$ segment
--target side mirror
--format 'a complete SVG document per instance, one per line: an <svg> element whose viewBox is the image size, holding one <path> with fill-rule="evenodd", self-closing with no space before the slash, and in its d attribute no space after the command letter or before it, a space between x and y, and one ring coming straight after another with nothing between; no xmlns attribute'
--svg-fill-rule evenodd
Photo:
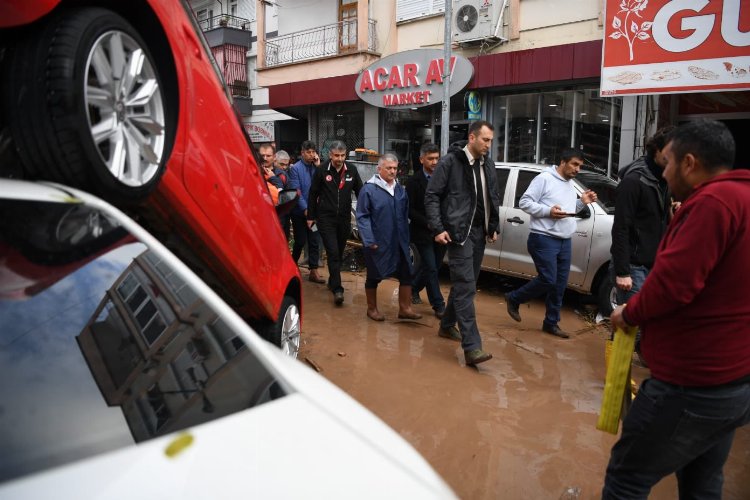
<svg viewBox="0 0 750 500"><path fill-rule="evenodd" d="M295 189L284 189L279 192L279 200L276 209L278 215L281 216L285 215L291 211L296 205L299 197L298 191Z"/></svg>

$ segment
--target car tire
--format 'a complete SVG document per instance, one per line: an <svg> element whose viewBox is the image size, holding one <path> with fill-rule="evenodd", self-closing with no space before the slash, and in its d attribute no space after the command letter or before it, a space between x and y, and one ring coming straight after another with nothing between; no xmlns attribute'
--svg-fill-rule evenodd
<svg viewBox="0 0 750 500"><path fill-rule="evenodd" d="M296 359L300 346L301 327L300 320L300 311L297 301L292 297L287 295L283 299L277 319L273 322L268 324L262 334L264 338L281 349L284 354Z"/></svg>
<svg viewBox="0 0 750 500"><path fill-rule="evenodd" d="M615 285L607 273L601 280L597 289L596 295L597 305L598 309L602 316L609 317L617 304L616 292L617 290Z"/></svg>
<svg viewBox="0 0 750 500"><path fill-rule="evenodd" d="M155 188L164 172L174 137L175 110L169 110L155 61L142 37L127 21L114 12L100 8L64 9L18 34L6 54L3 87L4 111L17 153L27 176L61 182L92 191L114 201L135 201L143 198Z"/></svg>

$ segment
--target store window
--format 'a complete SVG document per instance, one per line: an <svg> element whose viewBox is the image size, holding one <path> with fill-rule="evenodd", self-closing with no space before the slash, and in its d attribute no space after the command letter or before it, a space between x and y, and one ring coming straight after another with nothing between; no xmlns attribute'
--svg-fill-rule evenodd
<svg viewBox="0 0 750 500"><path fill-rule="evenodd" d="M619 164L620 125L622 100L618 98L603 98L598 96L598 90L587 89L541 93L500 96L494 96L492 107L492 120L495 127L495 138L493 142L494 159L498 161L559 164L561 150L572 146L583 150L587 166L605 173Z"/></svg>
<svg viewBox="0 0 750 500"><path fill-rule="evenodd" d="M419 158L419 152L422 144L435 141L432 134L431 121L432 112L430 108L424 107L411 110L383 110L383 126L384 134L383 153L394 153L399 159L399 175L409 175L420 167Z"/></svg>
<svg viewBox="0 0 750 500"><path fill-rule="evenodd" d="M327 160L331 144L338 139L346 144L348 152L364 146L364 104L360 102L348 104L339 104L321 107L318 113L318 136L317 140L323 160Z"/></svg>

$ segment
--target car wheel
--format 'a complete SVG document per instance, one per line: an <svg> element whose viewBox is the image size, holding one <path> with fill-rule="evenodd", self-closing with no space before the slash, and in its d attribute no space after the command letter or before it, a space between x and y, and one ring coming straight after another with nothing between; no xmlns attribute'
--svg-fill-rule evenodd
<svg viewBox="0 0 750 500"><path fill-rule="evenodd" d="M617 306L617 288L608 275L603 277L597 290L597 304L599 311L603 316L608 317Z"/></svg>
<svg viewBox="0 0 750 500"><path fill-rule="evenodd" d="M4 83L5 109L16 150L26 171L33 176L66 183L121 200L138 200L154 189L163 173L172 144L174 115L168 110L156 64L143 39L125 19L108 10L97 8L65 10L20 35L7 55L7 76Z"/></svg>
<svg viewBox="0 0 750 500"><path fill-rule="evenodd" d="M300 313L299 308L296 300L289 296L285 296L281 306L278 318L266 328L264 338L280 348L283 353L293 358L296 358L300 347L300 334L301 336Z"/></svg>
<svg viewBox="0 0 750 500"><path fill-rule="evenodd" d="M421 263L420 255L417 249L415 244L410 243L409 248L409 256L411 260L415 272L419 267Z"/></svg>

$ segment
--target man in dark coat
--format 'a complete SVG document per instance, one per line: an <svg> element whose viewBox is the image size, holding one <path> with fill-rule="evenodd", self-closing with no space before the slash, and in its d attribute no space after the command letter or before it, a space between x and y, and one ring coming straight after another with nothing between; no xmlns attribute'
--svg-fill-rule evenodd
<svg viewBox="0 0 750 500"><path fill-rule="evenodd" d="M419 299L419 292L426 287L429 302L438 318L442 318L445 308L445 302L439 286L438 270L445 254L446 246L436 243L433 239L424 206L424 197L429 179L433 174L439 159L439 149L435 144L427 143L421 147L419 160L422 167L415 172L406 183L406 189L409 199L410 236L412 242L416 248L420 258L420 262L412 287L413 303L422 303Z"/></svg>
<svg viewBox="0 0 750 500"><path fill-rule="evenodd" d="M341 282L341 263L347 240L351 232L351 214L352 192L358 195L362 186L362 181L355 166L345 164L346 146L342 141L334 141L330 148L329 161L315 172L310 188L308 206L307 223L310 228L316 223L327 254L327 260L329 273L328 286L334 296L334 304L341 305L344 300L344 289Z"/></svg>
<svg viewBox="0 0 750 500"><path fill-rule="evenodd" d="M467 365L471 366L491 359L492 355L483 350L481 337L477 326L474 302L476 287L486 242L496 241L499 222L498 208L500 204L494 164L487 156L494 134L494 127L487 121L478 121L470 124L468 142L464 147L454 144L440 161L428 184L425 196L425 208L435 241L440 244L446 245L452 286L449 295L445 312L438 332L440 336L453 339L460 335Z"/></svg>
<svg viewBox="0 0 750 500"><path fill-rule="evenodd" d="M377 308L377 286L382 279L393 276L399 278L399 306L398 319L418 319L422 317L411 309L411 286L413 275L413 270L409 253L409 201L404 189L396 180L399 159L393 154L385 154L379 160L376 173L363 187L357 200L357 224L362 242L367 272L365 287L367 302L367 316L374 321L383 321L384 317Z"/></svg>

